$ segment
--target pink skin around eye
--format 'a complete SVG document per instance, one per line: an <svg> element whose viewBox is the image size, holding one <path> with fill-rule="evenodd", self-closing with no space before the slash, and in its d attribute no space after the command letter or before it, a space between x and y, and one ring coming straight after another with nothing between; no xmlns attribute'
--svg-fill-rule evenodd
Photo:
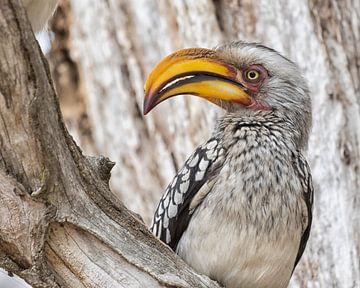
<svg viewBox="0 0 360 288"><path fill-rule="evenodd" d="M243 70L242 77L242 85L244 85L249 91L253 93L257 93L265 79L269 76L267 70L261 65L255 64L250 66ZM253 99L252 103L251 104L246 107L254 110L271 111L272 107L266 104ZM246 80L246 73L250 70L255 70L260 74L259 78L254 81Z"/></svg>
<svg viewBox="0 0 360 288"><path fill-rule="evenodd" d="M252 65L243 70L242 77L242 83L246 88L252 92L256 93L259 89L264 80L268 77L268 73L267 70L261 65L256 64ZM254 81L247 80L246 77L246 73L250 70L256 70L260 75L258 79Z"/></svg>
<svg viewBox="0 0 360 288"><path fill-rule="evenodd" d="M246 107L254 110L271 111L272 109L272 107L265 104L261 103L257 101L254 101L249 105Z"/></svg>

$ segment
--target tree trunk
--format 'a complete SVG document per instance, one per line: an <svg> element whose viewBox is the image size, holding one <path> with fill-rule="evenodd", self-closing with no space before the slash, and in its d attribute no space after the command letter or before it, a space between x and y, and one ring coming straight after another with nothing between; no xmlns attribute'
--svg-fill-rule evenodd
<svg viewBox="0 0 360 288"><path fill-rule="evenodd" d="M64 126L57 99L52 83L47 63L36 42L20 0L0 0L0 136L1 141L0 160L0 266L12 273L17 274L35 287L219 287L216 283L195 273L167 247L152 236L144 225L113 196L108 187L110 171L114 164L107 158L85 157Z"/></svg>
<svg viewBox="0 0 360 288"><path fill-rule="evenodd" d="M147 224L165 187L194 148L208 138L219 111L213 106L198 99L179 97L160 105L146 118L142 118L143 83L147 75L158 61L174 50L192 46L208 47L234 40L260 41L278 50L299 64L309 82L313 97L314 123L308 151L316 193L313 226L307 248L291 282L291 287L360 287L360 171L360 2L356 0L333 1L297 0L254 1L188 0L92 0L84 1L70 0L72 10L70 32L69 56L74 64L69 73L77 69L79 85L73 92L62 88L66 86L54 73L64 110L69 96L78 93L83 111L70 114L80 119L85 113L89 118L84 136L81 124L72 126L82 146L89 151L105 155L117 163L112 172L111 190L132 210L142 215ZM121 205L108 188L107 181L110 162L104 159L95 161L83 156L63 127L45 64L23 19L23 12L15 1L1 0L0 21L0 44L0 96L0 114L1 157L0 164L0 207L2 215L0 226L0 266L18 274L34 286L100 287L156 287L160 286L201 287L217 287L194 273L167 249L152 238L144 227ZM70 102L69 109L79 102Z"/></svg>
<svg viewBox="0 0 360 288"><path fill-rule="evenodd" d="M314 121L308 154L312 169L316 192L313 227L306 252L292 280L291 287L360 287L360 179L359 175L360 155L360 2L356 0L338 1L293 0L259 1L242 0L238 1L202 0L197 1L137 0L80 1L72 0L73 20L71 31L73 45L71 53L80 66L86 94L88 113L93 130L95 145L100 153L108 156L119 164L113 169L112 188L130 209L141 214L148 224L156 204L167 184L194 148L208 138L219 111L212 105L191 97L179 97L161 104L147 117L142 117L143 83L147 75L158 61L174 50L186 47L212 47L220 43L237 40L259 41L278 50L299 64L309 82L312 92Z"/></svg>

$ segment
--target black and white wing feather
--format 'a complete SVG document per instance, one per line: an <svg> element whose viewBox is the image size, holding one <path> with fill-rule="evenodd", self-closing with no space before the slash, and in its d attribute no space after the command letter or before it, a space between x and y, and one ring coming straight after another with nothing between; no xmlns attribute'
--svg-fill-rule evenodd
<svg viewBox="0 0 360 288"><path fill-rule="evenodd" d="M168 186L164 194L157 207L151 228L152 233L169 246L175 251L178 243L183 233L186 229L193 213L196 207L190 207L190 204L203 185L213 179L218 173L223 164L225 151L221 146L220 140L212 137L209 141L198 147L195 151L185 163L183 167Z"/></svg>
<svg viewBox="0 0 360 288"><path fill-rule="evenodd" d="M307 211L307 217L305 217L303 225L303 233L301 239L297 256L295 261L294 270L304 252L309 236L311 227L312 220L312 216L313 198L314 198L312 180L310 169L308 164L305 158L299 152L295 166L299 176L300 177L303 190L303 198L305 202Z"/></svg>

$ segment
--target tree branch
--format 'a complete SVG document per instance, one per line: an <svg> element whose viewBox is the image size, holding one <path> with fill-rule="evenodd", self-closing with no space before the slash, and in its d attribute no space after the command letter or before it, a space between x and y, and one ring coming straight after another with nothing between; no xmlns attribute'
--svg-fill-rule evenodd
<svg viewBox="0 0 360 288"><path fill-rule="evenodd" d="M104 157L96 159L85 157L65 128L60 111L57 97L52 84L47 62L41 52L32 32L24 9L19 0L0 0L0 166L0 262L0 266L13 273L17 274L35 287L202 287L219 287L216 283L194 272L166 246L152 236L144 225L114 197L109 188L108 181L113 163Z"/></svg>

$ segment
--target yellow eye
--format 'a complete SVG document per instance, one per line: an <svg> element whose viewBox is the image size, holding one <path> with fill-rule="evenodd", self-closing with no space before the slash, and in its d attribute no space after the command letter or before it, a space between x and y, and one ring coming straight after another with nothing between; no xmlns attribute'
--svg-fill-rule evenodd
<svg viewBox="0 0 360 288"><path fill-rule="evenodd" d="M260 78L260 73L258 71L254 70L249 70L246 72L246 76L247 80L252 81L254 81L258 80L259 76Z"/></svg>

